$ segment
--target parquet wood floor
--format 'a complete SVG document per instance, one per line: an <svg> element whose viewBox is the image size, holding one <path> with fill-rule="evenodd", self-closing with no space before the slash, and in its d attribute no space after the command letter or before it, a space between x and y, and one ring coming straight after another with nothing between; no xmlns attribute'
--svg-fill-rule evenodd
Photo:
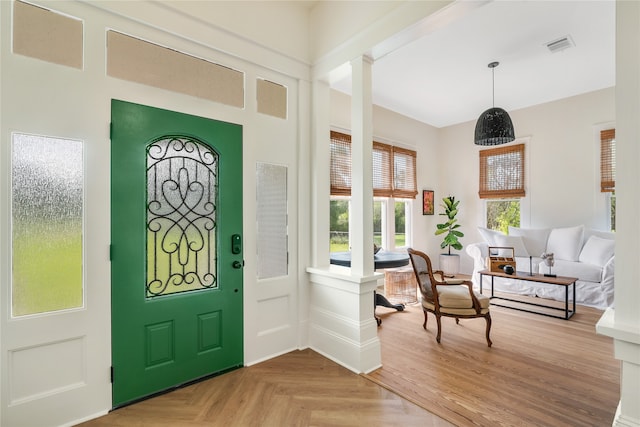
<svg viewBox="0 0 640 427"><path fill-rule="evenodd" d="M379 307L376 312L384 319L379 331L382 344L383 367L367 375L357 375L311 350L295 351L250 367L244 368L114 411L103 417L81 424L85 427L306 426L554 426L610 426L619 400L619 363L614 359L612 339L595 334L595 324L602 314L600 310L579 306L576 315L567 321L492 306L492 348L488 348L484 339L484 319L462 320L458 326L453 319L443 319L442 345L435 342L435 319L430 315L427 332L422 329L422 312L419 305L410 305L403 313Z"/></svg>
<svg viewBox="0 0 640 427"><path fill-rule="evenodd" d="M84 427L141 427L266 426L270 427L301 426L402 426L451 427L449 423L367 379L348 370L311 350L292 352L256 365L244 368L138 403L118 409L100 418L80 424Z"/></svg>

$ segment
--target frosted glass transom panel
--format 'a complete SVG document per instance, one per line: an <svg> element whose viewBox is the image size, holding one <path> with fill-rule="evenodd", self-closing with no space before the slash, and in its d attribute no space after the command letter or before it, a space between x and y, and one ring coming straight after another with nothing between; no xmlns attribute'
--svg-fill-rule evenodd
<svg viewBox="0 0 640 427"><path fill-rule="evenodd" d="M217 287L217 207L218 185L218 155L207 146L193 139L185 137L167 137L154 142L147 147L147 273L146 296L152 297L202 289Z"/></svg>
<svg viewBox="0 0 640 427"><path fill-rule="evenodd" d="M11 289L13 317L74 308L83 307L83 145L81 141L14 133L12 137L12 275Z"/></svg>
<svg viewBox="0 0 640 427"><path fill-rule="evenodd" d="M288 275L288 244L287 211L287 167L278 165L263 163L257 163L256 171L257 189L257 275L258 279L263 279Z"/></svg>

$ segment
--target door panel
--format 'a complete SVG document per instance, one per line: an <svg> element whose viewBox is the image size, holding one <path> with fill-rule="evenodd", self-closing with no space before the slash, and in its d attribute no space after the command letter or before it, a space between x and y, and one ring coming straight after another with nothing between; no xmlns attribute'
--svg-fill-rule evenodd
<svg viewBox="0 0 640 427"><path fill-rule="evenodd" d="M205 376L241 366L243 362L242 287L242 238L242 126L114 100L112 104L112 285L113 403L115 407Z"/></svg>

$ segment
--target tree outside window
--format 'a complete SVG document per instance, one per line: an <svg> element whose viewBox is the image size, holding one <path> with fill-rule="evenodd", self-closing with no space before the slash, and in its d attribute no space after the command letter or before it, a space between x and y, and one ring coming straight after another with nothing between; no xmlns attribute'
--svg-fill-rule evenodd
<svg viewBox="0 0 640 427"><path fill-rule="evenodd" d="M486 202L486 227L490 229L497 230L507 234L509 226L516 227L520 227L520 199L514 199L512 200L490 200Z"/></svg>

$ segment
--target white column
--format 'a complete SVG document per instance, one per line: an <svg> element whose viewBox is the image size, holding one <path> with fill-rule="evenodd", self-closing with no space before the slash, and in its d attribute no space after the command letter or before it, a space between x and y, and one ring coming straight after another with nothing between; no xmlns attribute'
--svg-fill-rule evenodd
<svg viewBox="0 0 640 427"><path fill-rule="evenodd" d="M352 98L351 113L352 133L351 137L352 151L352 179L350 225L352 259L351 264L352 274L358 276L370 275L374 272L373 251L373 196L372 173L372 143L373 139L372 128L372 60L364 55L351 61L352 67Z"/></svg>
<svg viewBox="0 0 640 427"><path fill-rule="evenodd" d="M616 226L615 309L608 309L597 324L596 329L598 333L610 336L614 339L615 357L621 361L621 377L620 400L612 426L621 427L640 426L640 339L640 247L640 224L637 219L640 214L640 201L637 190L640 183L640 171L637 166L640 161L640 124L637 119L640 115L640 2L616 1L616 168L616 201L617 205Z"/></svg>
<svg viewBox="0 0 640 427"><path fill-rule="evenodd" d="M307 268L310 283L309 296L310 311L308 333L309 347L357 373L367 373L381 366L381 351L374 314L374 292L382 275L374 272L373 251L372 137L371 61L362 57L353 61L352 148L352 191L350 220L352 260L351 268L329 265L329 169L330 165L329 134L329 114L330 94L329 87L321 81L313 81L313 94L312 131L313 136L312 159L313 177L312 223L314 229L312 243L312 267Z"/></svg>
<svg viewBox="0 0 640 427"><path fill-rule="evenodd" d="M327 82L315 79L312 85L312 101L313 105L311 126L312 138L311 159L310 163L312 180L311 185L312 198L311 203L312 242L311 247L311 253L312 265L316 267L327 267L329 263L330 241L329 243L330 213L330 121L329 115L330 101L330 88Z"/></svg>

